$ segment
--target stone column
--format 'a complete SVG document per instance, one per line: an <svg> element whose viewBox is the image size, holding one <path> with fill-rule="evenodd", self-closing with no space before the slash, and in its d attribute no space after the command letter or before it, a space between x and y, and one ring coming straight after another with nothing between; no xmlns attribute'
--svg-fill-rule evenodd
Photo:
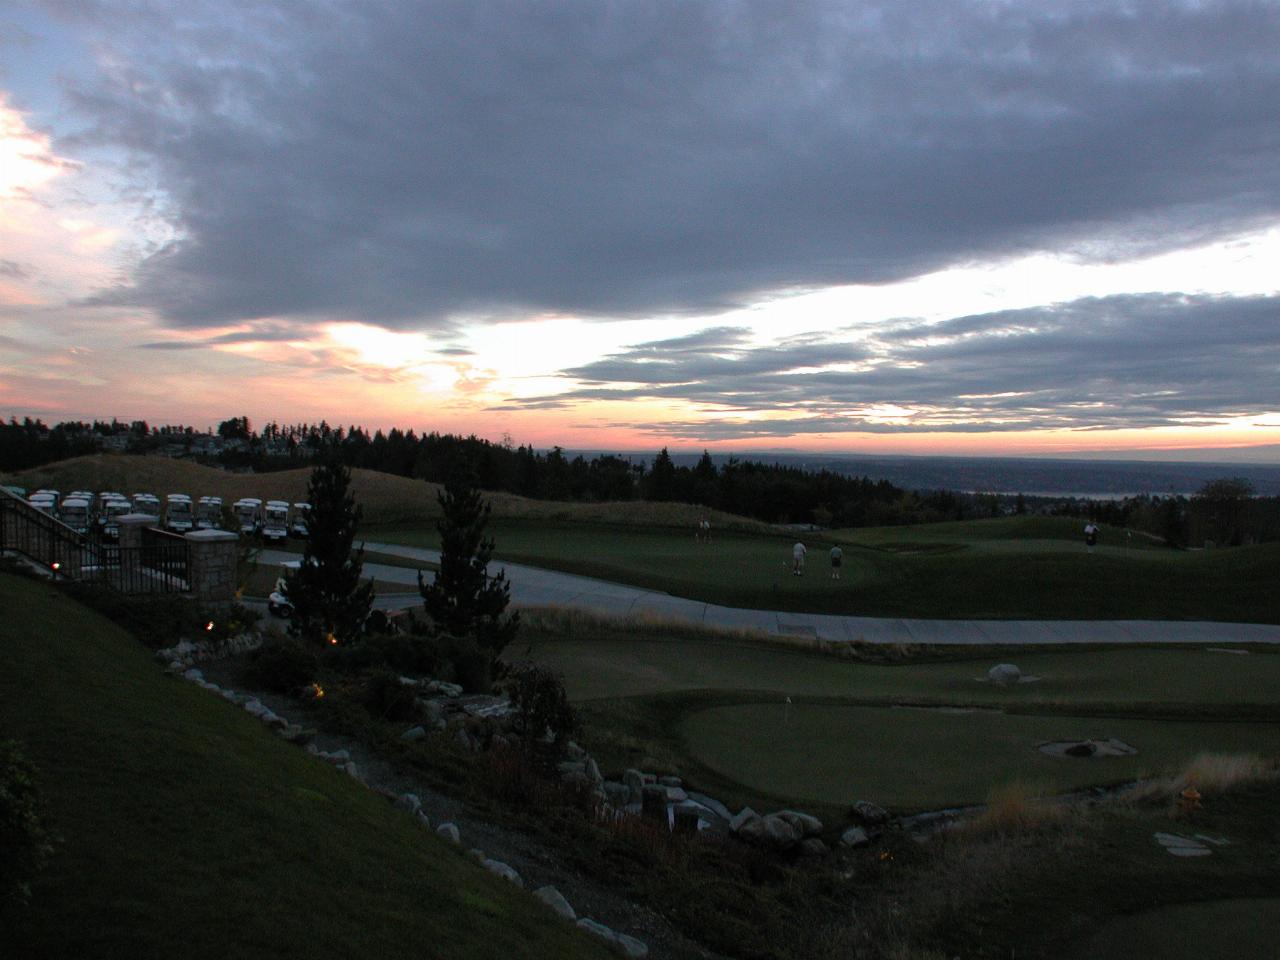
<svg viewBox="0 0 1280 960"><path fill-rule="evenodd" d="M141 551L143 530L155 524L155 519L147 514L131 513L117 517L120 566L120 583L117 588L127 593L131 586L135 587L142 582L140 549Z"/></svg>
<svg viewBox="0 0 1280 960"><path fill-rule="evenodd" d="M184 535L189 551L189 580L191 591L199 600L209 602L232 601L235 597L238 535L228 531L207 529L190 532Z"/></svg>

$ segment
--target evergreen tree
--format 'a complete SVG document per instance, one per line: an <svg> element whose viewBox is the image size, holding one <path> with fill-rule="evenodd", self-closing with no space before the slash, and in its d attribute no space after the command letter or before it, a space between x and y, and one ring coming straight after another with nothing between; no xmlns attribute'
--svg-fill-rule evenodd
<svg viewBox="0 0 1280 960"><path fill-rule="evenodd" d="M283 593L292 606L290 633L317 642L348 642L357 636L372 607L373 584L360 585L363 550L351 551L361 512L349 490L350 474L347 468L334 458L313 469L306 496L312 507L307 517L307 540L299 569L286 575Z"/></svg>
<svg viewBox="0 0 1280 960"><path fill-rule="evenodd" d="M439 569L429 586L419 573L419 585L426 612L439 631L460 638L472 638L484 652L496 656L515 635L519 624L518 614L506 615L511 589L502 572L491 578L486 571L494 549L494 541L483 534L492 508L482 498L473 480L464 474L455 474L437 498L443 511L437 527L441 537L441 556Z"/></svg>

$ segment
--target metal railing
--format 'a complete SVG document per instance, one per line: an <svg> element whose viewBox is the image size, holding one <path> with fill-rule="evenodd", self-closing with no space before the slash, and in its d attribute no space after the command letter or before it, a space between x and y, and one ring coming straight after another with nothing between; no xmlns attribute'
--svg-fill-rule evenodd
<svg viewBox="0 0 1280 960"><path fill-rule="evenodd" d="M165 593L185 593L190 591L190 570L188 546L183 537L151 529L143 529L139 547L124 547L82 534L6 492L0 490L0 551L15 552L51 571L56 576L74 580L100 583L126 594Z"/></svg>

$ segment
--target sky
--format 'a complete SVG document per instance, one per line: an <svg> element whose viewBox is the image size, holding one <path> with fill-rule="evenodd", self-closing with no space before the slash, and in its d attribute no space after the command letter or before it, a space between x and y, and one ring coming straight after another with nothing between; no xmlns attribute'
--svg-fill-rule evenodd
<svg viewBox="0 0 1280 960"><path fill-rule="evenodd" d="M212 425L231 416L457 432L540 447L873 453L1162 457L1220 448L1222 459L1280 460L1280 3L1261 0L1033 0L837 2L298 0L7 0L0 8L0 415Z"/></svg>

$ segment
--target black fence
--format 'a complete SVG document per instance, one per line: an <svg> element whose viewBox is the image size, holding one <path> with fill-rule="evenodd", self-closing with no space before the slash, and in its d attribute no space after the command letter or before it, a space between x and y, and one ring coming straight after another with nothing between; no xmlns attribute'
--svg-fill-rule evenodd
<svg viewBox="0 0 1280 960"><path fill-rule="evenodd" d="M127 594L168 593L190 592L189 547L182 537L151 529L143 529L140 546L126 547L102 541L95 536L82 534L4 491L0 491L0 550L19 554L51 571L55 576L80 581L97 582Z"/></svg>

